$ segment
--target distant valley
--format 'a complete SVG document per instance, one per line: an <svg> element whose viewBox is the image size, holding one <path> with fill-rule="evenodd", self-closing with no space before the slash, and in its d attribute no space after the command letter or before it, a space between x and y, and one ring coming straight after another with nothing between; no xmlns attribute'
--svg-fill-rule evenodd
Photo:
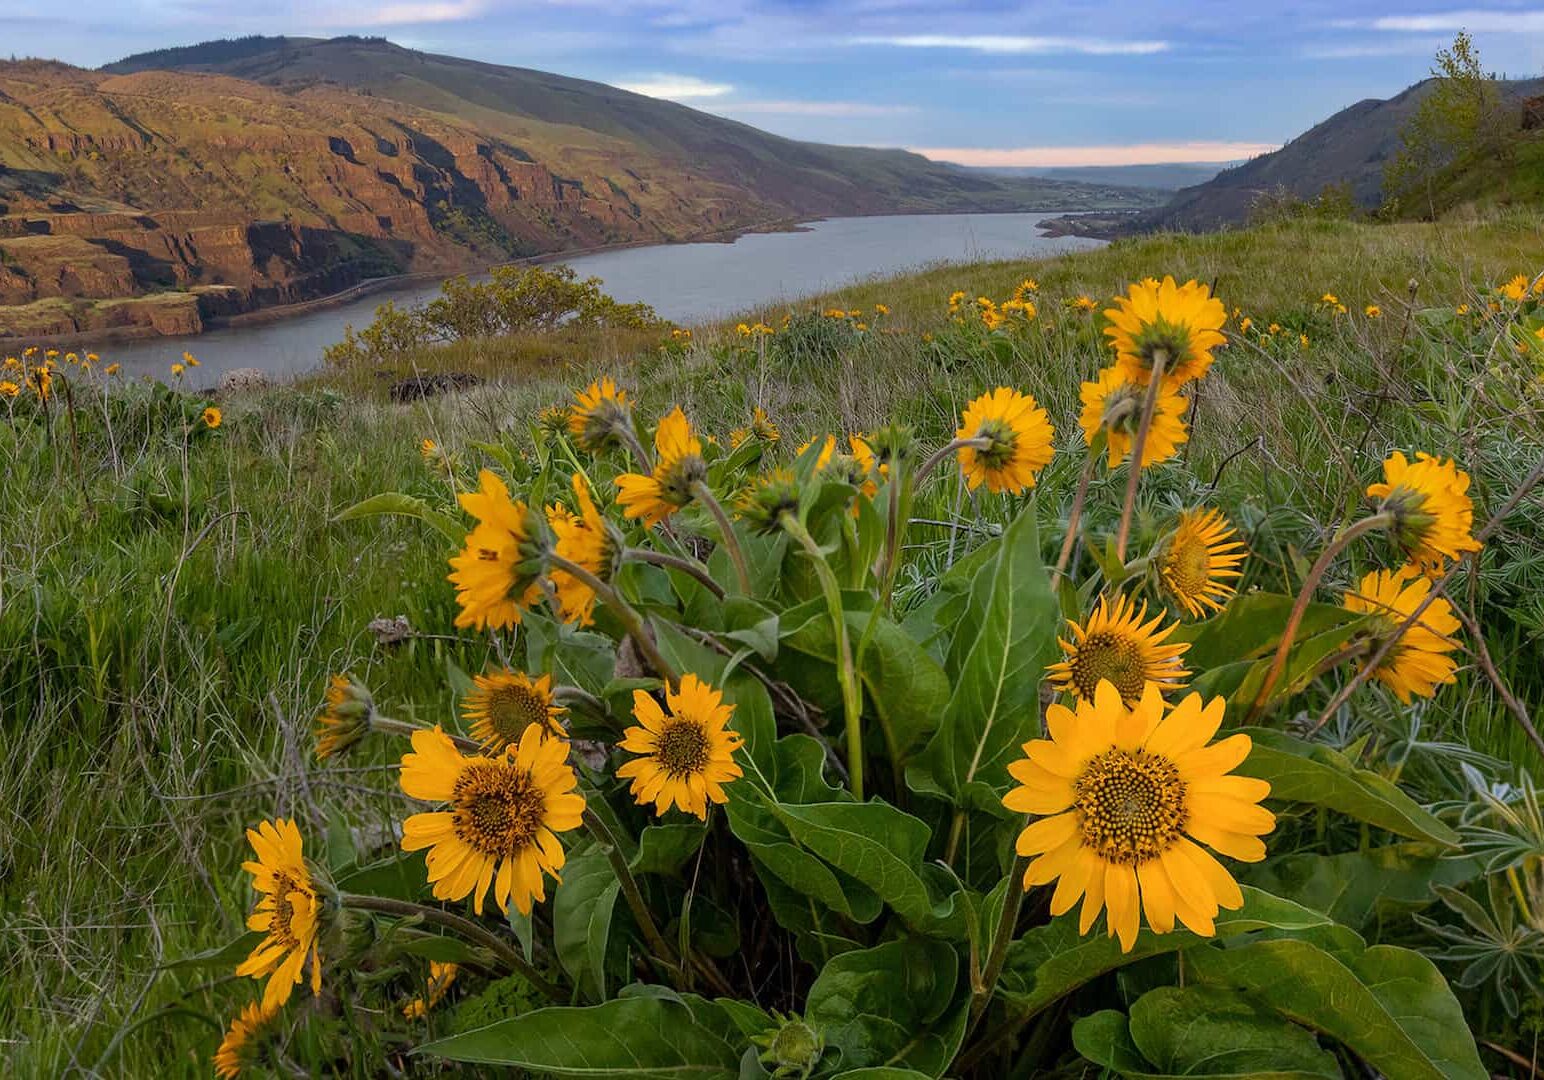
<svg viewBox="0 0 1544 1080"><path fill-rule="evenodd" d="M196 332L211 320L334 294L366 280L407 273L444 274L525 256L624 244L721 237L821 216L893 213L1152 207L1163 196L1110 181L999 175L947 166L904 151L827 146L780 138L736 122L593 82L417 52L377 39L249 38L144 54L92 71L46 61L0 62L0 336Z"/></svg>

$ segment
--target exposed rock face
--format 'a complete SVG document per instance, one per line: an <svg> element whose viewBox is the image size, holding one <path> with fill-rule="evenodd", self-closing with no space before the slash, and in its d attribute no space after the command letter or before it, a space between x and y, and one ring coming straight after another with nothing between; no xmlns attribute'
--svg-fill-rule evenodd
<svg viewBox="0 0 1544 1080"><path fill-rule="evenodd" d="M228 290L190 306L135 315L164 333L197 332L201 307L209 317L315 298L371 278L412 270L456 270L538 251L665 237L658 224L641 222L631 201L607 185L594 197L583 180L560 177L519 150L408 106L322 87L287 93L231 78L158 72L111 77L44 62L0 63L0 307L53 299L103 300L222 285ZM60 311L45 321L57 332L101 328L111 318ZM0 334L15 333L20 320L0 314ZM47 332L29 317L27 332Z"/></svg>

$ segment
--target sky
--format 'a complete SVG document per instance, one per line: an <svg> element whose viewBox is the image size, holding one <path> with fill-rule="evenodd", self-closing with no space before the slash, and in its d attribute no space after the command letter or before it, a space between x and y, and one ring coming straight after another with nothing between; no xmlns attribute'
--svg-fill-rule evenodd
<svg viewBox="0 0 1544 1080"><path fill-rule="evenodd" d="M914 149L934 158L978 165L1039 166L1236 160L1273 149L1339 109L1363 98L1391 96L1426 75L1433 53L1463 28L1472 32L1486 67L1518 78L1544 75L1544 4L1501 1L1376 3L1365 0L1284 0L1278 3L1161 0L1016 2L989 0L80 0L62 5L30 0L0 0L0 54L50 57L90 67L139 51L257 33L305 36L378 35L413 48L589 78L690 105L791 137L829 142Z"/></svg>

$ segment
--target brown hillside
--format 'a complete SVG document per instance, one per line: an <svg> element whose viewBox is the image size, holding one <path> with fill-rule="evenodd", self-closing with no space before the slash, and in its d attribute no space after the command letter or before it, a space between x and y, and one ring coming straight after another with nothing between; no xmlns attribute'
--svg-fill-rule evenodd
<svg viewBox="0 0 1544 1080"><path fill-rule="evenodd" d="M1116 188L976 175L904 153L801 144L672 104L565 77L417 53L378 41L250 43L229 72L185 61L211 56L206 46L129 60L97 73L43 61L0 63L0 336L83 331L154 322L162 330L197 331L203 318L326 295L368 278L412 271L451 271L533 254L625 243L689 239L811 216L920 210L1005 210L1129 202L1135 193ZM100 301L167 293L182 295L182 304L106 305Z"/></svg>

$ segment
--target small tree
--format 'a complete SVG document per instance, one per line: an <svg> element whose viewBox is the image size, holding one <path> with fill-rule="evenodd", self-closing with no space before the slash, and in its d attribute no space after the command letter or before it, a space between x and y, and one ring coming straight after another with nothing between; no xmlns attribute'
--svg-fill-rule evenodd
<svg viewBox="0 0 1544 1080"><path fill-rule="evenodd" d="M1431 72L1434 82L1403 129L1401 149L1384 169L1385 200L1396 205L1423 191L1430 215L1435 216L1435 185L1442 172L1454 166L1490 156L1505 156L1510 152L1509 117L1503 105L1496 74L1483 71L1477 49L1467 32L1459 31L1452 46L1438 51Z"/></svg>

